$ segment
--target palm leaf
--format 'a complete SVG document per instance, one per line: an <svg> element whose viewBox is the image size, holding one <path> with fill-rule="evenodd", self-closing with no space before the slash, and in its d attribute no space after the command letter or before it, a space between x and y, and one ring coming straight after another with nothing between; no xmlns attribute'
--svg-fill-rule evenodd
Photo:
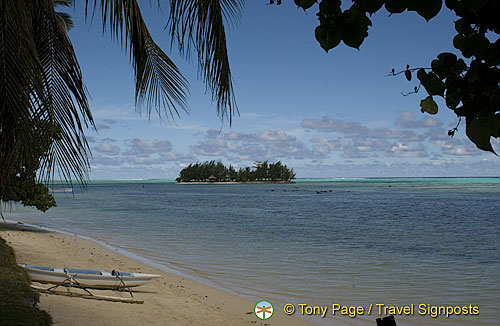
<svg viewBox="0 0 500 326"><path fill-rule="evenodd" d="M46 128L40 129L46 137L50 137L52 142L45 159L42 160L41 169L47 176L51 175L55 167L59 168L64 178L71 180L71 176L75 176L80 180L86 179L89 169L88 158L87 154L90 150L84 134L83 127L93 123L92 116L88 104L80 70L73 48L67 36L65 29L59 23L57 15L54 11L53 6L47 5L44 12L39 11L39 15L35 16L35 23L43 29L44 33L37 33L36 43L43 71L44 94L47 104L36 108L44 118Z"/></svg>
<svg viewBox="0 0 500 326"><path fill-rule="evenodd" d="M231 73L226 44L225 23L234 24L240 17L243 4L243 0L171 0L171 8L168 24L172 38L178 41L181 53L188 57L193 47L197 54L202 77L208 88L212 93L212 100L217 103L218 113L223 117L228 116L231 124L233 114L238 111L234 101L234 94Z"/></svg>
<svg viewBox="0 0 500 326"><path fill-rule="evenodd" d="M56 16L59 22L65 31L68 32L74 25L74 23L70 15L66 13L62 12L56 12ZM72 6L74 4L74 0L53 0L53 4L56 9L59 6L68 7L68 8Z"/></svg>
<svg viewBox="0 0 500 326"><path fill-rule="evenodd" d="M54 175L55 169L69 182L75 177L82 182L86 180L89 170L88 155L90 151L83 132L84 126L94 125L90 112L79 66L72 46L63 27L59 22L55 12L52 0L35 0L28 2L20 2L16 0L5 0L0 3L0 95L0 160L1 168L0 177L1 191L7 190L10 180L22 171L40 169L40 179L47 180Z"/></svg>
<svg viewBox="0 0 500 326"><path fill-rule="evenodd" d="M188 112L186 100L187 88L188 84L175 65L170 59L153 40L143 20L139 6L135 0L93 0L93 9L99 8L103 21L103 31L108 27L115 38L126 45L129 50L135 73L136 89L135 93L136 99L136 107L141 108L144 104L149 117L152 110L156 110L161 119L164 109L172 118L179 113L179 108ZM86 13L88 14L90 0L86 0Z"/></svg>
<svg viewBox="0 0 500 326"><path fill-rule="evenodd" d="M74 23L70 15L66 13L62 12L56 12L56 17L59 23L65 31L66 32L68 32L74 25Z"/></svg>

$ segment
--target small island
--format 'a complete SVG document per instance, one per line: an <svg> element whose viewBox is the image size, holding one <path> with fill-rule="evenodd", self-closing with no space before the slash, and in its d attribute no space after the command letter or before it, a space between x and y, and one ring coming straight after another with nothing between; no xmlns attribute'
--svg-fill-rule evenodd
<svg viewBox="0 0 500 326"><path fill-rule="evenodd" d="M237 171L231 164L228 168L220 161L217 162L213 160L202 163L191 164L180 171L179 176L176 180L179 183L203 184L208 183L212 184L217 183L222 183L226 184L231 183L295 183L291 180L296 177L293 169L290 169L279 161L275 163L262 162L258 161L254 163L252 168L249 167L241 168Z"/></svg>

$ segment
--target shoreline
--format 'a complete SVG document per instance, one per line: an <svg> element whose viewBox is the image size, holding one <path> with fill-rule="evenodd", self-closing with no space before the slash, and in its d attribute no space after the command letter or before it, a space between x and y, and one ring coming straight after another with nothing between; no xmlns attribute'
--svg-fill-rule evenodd
<svg viewBox="0 0 500 326"><path fill-rule="evenodd" d="M180 182L176 182L176 184L180 184L185 185L185 184L208 185L222 185L227 184L225 185L231 184L229 185L238 184L294 184L297 182L293 181L247 181L243 182L231 181L216 181L212 182L208 181L193 181L187 182L184 181Z"/></svg>
<svg viewBox="0 0 500 326"><path fill-rule="evenodd" d="M129 248L121 246L118 244L111 244L102 239L93 238L89 236L75 233L70 231L58 229L46 226L34 224L28 221L17 221L9 219L4 220L9 224L19 225L27 227L69 236L96 243L106 249L116 253L129 259L161 271L161 272L177 276L183 278L189 279L195 282L224 292L233 295L252 301L256 298L242 294L237 291L226 286L222 285L217 282L203 277L195 273L196 269L180 268L179 265L173 262L165 263L160 263L155 261L150 258L142 256L136 252L136 248ZM2 227L3 223L0 220L0 237L1 235Z"/></svg>
<svg viewBox="0 0 500 326"><path fill-rule="evenodd" d="M114 326L134 325L245 325L249 324L264 325L309 325L305 320L285 315L278 304L271 319L263 321L256 318L253 313L255 301L230 293L219 288L195 281L182 275L178 271L169 272L147 264L147 259L137 260L121 253L119 249L98 240L30 225L9 222L0 224L0 234L15 251L17 263L59 267L64 266L75 268L118 270L126 272L139 272L161 274L159 279L134 289L134 298L144 300L144 304L135 305L45 294L41 294L39 307L53 315L54 325L65 325L86 326L90 324ZM127 292L90 290L98 294L129 297Z"/></svg>

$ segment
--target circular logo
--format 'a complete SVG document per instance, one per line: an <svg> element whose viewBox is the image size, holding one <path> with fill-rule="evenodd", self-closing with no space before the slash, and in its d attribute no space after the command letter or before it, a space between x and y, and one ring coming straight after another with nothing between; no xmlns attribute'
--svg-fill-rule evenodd
<svg viewBox="0 0 500 326"><path fill-rule="evenodd" d="M256 317L262 320L266 320L272 317L274 310L273 306L271 302L264 300L260 300L262 301L257 302L254 308L254 313Z"/></svg>

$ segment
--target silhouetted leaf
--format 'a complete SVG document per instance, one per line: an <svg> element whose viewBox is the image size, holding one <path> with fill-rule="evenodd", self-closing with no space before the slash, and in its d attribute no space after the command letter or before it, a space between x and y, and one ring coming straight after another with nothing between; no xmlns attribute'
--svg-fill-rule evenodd
<svg viewBox="0 0 500 326"><path fill-rule="evenodd" d="M327 28L323 26L319 25L315 30L315 36L317 40L320 44L323 49L327 52L331 49L336 47L340 42L341 41L341 37L340 33L336 30L334 30L331 28Z"/></svg>
<svg viewBox="0 0 500 326"><path fill-rule="evenodd" d="M337 16L341 14L342 12L340 5L341 7L341 1L339 0L324 0L320 2L319 6L320 12L319 14L325 16Z"/></svg>
<svg viewBox="0 0 500 326"><path fill-rule="evenodd" d="M414 11L415 11L421 16L428 21L437 15L441 9L442 5L442 0L418 0L416 1L412 1L411 4L408 9Z"/></svg>
<svg viewBox="0 0 500 326"><path fill-rule="evenodd" d="M453 63L457 61L457 57L455 54L447 52L443 52L443 53L438 54L437 58L446 62L453 62Z"/></svg>
<svg viewBox="0 0 500 326"><path fill-rule="evenodd" d="M424 113L426 112L433 115L437 113L438 111L438 107L436 103L433 99L432 96L428 96L428 97L420 102L421 112Z"/></svg>
<svg viewBox="0 0 500 326"><path fill-rule="evenodd" d="M448 87L446 93L445 99L447 107L451 109L455 109L459 104L461 100L462 94L461 95L457 88L452 87Z"/></svg>
<svg viewBox="0 0 500 326"><path fill-rule="evenodd" d="M476 13L485 6L485 4L489 1L487 0L464 0L460 1L460 9L463 11L470 11Z"/></svg>
<svg viewBox="0 0 500 326"><path fill-rule="evenodd" d="M457 56L451 53L440 53L437 58L430 63L434 73L441 79L451 77L456 75L457 61Z"/></svg>
<svg viewBox="0 0 500 326"><path fill-rule="evenodd" d="M453 46L457 49L461 50L462 49L464 45L466 40L465 38L466 37L461 34L458 34L454 37L453 42Z"/></svg>
<svg viewBox="0 0 500 326"><path fill-rule="evenodd" d="M487 116L489 115L483 111L479 111L473 118L466 117L466 134L471 141L480 149L494 153L496 155L495 151L494 151L490 142L490 122L491 116Z"/></svg>
<svg viewBox="0 0 500 326"><path fill-rule="evenodd" d="M411 81L412 77L411 71L407 69L404 73L407 80L410 81Z"/></svg>
<svg viewBox="0 0 500 326"><path fill-rule="evenodd" d="M311 7L316 1L317 0L294 0L295 4L305 10Z"/></svg>
<svg viewBox="0 0 500 326"><path fill-rule="evenodd" d="M462 54L467 58L473 56L480 57L484 55L488 49L490 45L489 40L482 34L476 33L465 39L465 42L462 48Z"/></svg>
<svg viewBox="0 0 500 326"><path fill-rule="evenodd" d="M370 15L378 11L383 5L385 1L386 0L371 0L367 1L354 1L361 11L366 12L368 12Z"/></svg>
<svg viewBox="0 0 500 326"><path fill-rule="evenodd" d="M340 20L341 33L342 41L347 45L354 48L359 49L364 40L368 35L368 26L372 26L371 21L364 13L352 10L347 10L341 15Z"/></svg>
<svg viewBox="0 0 500 326"><path fill-rule="evenodd" d="M457 8L460 3L460 0L445 0L445 6L448 8L453 10Z"/></svg>
<svg viewBox="0 0 500 326"><path fill-rule="evenodd" d="M426 80L425 79L427 75L427 74L423 68L422 68L417 71L417 77L422 83L422 80Z"/></svg>
<svg viewBox="0 0 500 326"><path fill-rule="evenodd" d="M490 135L497 138L500 137L500 114L495 114L491 120L490 121Z"/></svg>
<svg viewBox="0 0 500 326"><path fill-rule="evenodd" d="M417 77L420 81L426 90L429 94L430 95L437 95L442 96L444 95L445 87L444 83L437 77L435 73L431 72L430 73L426 73L424 69L420 69L417 73Z"/></svg>
<svg viewBox="0 0 500 326"><path fill-rule="evenodd" d="M407 1L403 0L387 0L385 4L385 6L386 10L392 14L397 13L401 13L405 10L407 9Z"/></svg>
<svg viewBox="0 0 500 326"><path fill-rule="evenodd" d="M468 20L464 18L461 18L455 22L455 28L457 32L466 35L468 34L473 31Z"/></svg>
<svg viewBox="0 0 500 326"><path fill-rule="evenodd" d="M467 66L463 59L459 59L455 64L455 73L460 74L467 68Z"/></svg>

